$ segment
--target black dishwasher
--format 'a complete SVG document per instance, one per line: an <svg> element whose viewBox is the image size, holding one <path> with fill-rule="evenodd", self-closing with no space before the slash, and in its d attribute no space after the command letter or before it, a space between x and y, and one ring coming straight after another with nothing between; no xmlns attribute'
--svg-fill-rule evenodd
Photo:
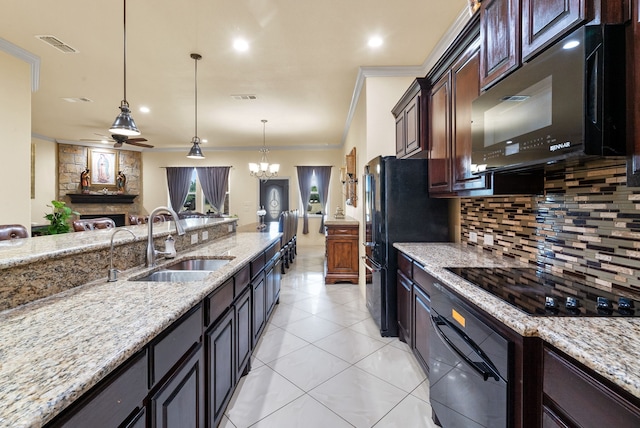
<svg viewBox="0 0 640 428"><path fill-rule="evenodd" d="M488 325L472 314L467 305L438 283L434 282L431 297L431 320L433 331L430 339L429 362L430 399L434 414L434 420L444 428L469 427L484 427L499 428L508 426L508 405L510 350L510 343Z"/></svg>

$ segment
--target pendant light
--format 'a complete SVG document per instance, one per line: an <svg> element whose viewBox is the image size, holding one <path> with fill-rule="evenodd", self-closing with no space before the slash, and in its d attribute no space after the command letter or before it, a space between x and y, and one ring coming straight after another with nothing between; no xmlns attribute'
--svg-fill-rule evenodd
<svg viewBox="0 0 640 428"><path fill-rule="evenodd" d="M124 70L124 96L119 107L121 111L109 129L110 133L118 135L133 136L140 135L140 132L130 114L130 110L129 105L126 99L126 0L123 0L124 6L123 20L124 24L123 38Z"/></svg>
<svg viewBox="0 0 640 428"><path fill-rule="evenodd" d="M200 139L197 135L197 72L197 62L203 57L199 54L195 53L191 53L191 58L194 59L195 67L195 130L195 134L192 140L192 146L186 158L197 159L203 159L205 158L203 154L199 145L200 143Z"/></svg>
<svg viewBox="0 0 640 428"><path fill-rule="evenodd" d="M280 165L278 164L269 164L268 160L267 155L269 151L266 147L266 126L267 120L263 119L261 121L263 124L263 146L260 150L261 155L261 159L260 163L249 163L250 175L260 179L263 181L267 181L269 178L276 177L278 173Z"/></svg>

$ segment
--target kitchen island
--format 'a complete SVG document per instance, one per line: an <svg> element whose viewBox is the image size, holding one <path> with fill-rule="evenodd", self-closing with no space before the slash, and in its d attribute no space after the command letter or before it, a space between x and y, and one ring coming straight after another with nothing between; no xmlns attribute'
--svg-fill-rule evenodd
<svg viewBox="0 0 640 428"><path fill-rule="evenodd" d="M258 256L264 257L265 249L279 247L280 233L231 233L192 249L180 250L176 259L160 262L156 268L135 267L121 273L117 282L106 282L106 270L102 278L0 313L0 426L23 427L36 427L44 425L131 357L143 349L157 336L246 267ZM191 282L143 282L134 280L166 265L187 258L227 258L230 262L207 276L204 280ZM62 253L66 255L82 253L80 242L92 242L88 246L107 247L112 233L81 232L60 238L57 242L67 241L76 243L72 248L50 249L53 257ZM30 255L32 263L46 260L45 248L56 245L56 240L33 242L41 238L28 238L12 252L3 247L6 268L21 264L21 254L34 246L42 248L43 252ZM186 220L187 235L192 235L211 223ZM146 226L132 226L136 240L146 240ZM160 227L159 235L164 236L172 232L173 226ZM131 240L130 234L120 233L117 242ZM230 223L230 231L235 230L235 221Z"/></svg>
<svg viewBox="0 0 640 428"><path fill-rule="evenodd" d="M544 371L538 367L527 367L526 362L531 355L524 355L525 362L521 372L537 370L538 377L547 379L547 366L554 362L547 357L557 350L579 363L626 394L637 404L640 398L640 317L549 317L529 315L445 269L447 267L523 267L530 266L527 261L504 257L499 258L463 244L398 243L394 246L409 257L429 275L468 302L509 330L525 338L541 339L544 344ZM538 349L540 354L536 362L542 364L542 344ZM559 382L567 381L570 386L569 379L560 379ZM539 387L544 382L539 378ZM578 395L579 390L573 390L574 394ZM530 402L523 405L536 405Z"/></svg>

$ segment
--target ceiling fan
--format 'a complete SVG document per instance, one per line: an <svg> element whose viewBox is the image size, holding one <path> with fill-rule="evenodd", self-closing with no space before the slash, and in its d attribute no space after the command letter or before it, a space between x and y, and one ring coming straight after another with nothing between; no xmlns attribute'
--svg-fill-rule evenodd
<svg viewBox="0 0 640 428"><path fill-rule="evenodd" d="M103 142L107 141L114 142L114 148L120 148L124 143L140 147L147 148L152 148L155 146L143 143L148 140L141 137L132 138L125 135L114 134L110 137L100 134L94 134L102 138L98 139L81 139L81 141L92 142Z"/></svg>

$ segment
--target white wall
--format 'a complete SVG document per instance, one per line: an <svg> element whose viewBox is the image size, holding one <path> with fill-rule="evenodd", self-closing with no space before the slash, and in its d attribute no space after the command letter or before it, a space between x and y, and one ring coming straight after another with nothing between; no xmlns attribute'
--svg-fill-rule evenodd
<svg viewBox="0 0 640 428"><path fill-rule="evenodd" d="M194 160L185 158L189 147L185 147L184 153L172 152L143 152L143 206L147 213L159 206L168 204L166 173L164 167L169 166L232 166L229 177L230 195L230 214L239 216L238 225L244 225L258 222L257 212L259 201L259 181L249 175L248 162L256 162L261 154L256 150L228 152L205 151L205 160ZM296 166L306 165L333 166L328 209L332 215L341 197L341 187L339 179L339 168L342 164L342 152L338 149L316 151L294 150L272 150L269 154L269 160L281 164L278 179L289 178L289 204L291 209L299 208L300 201ZM319 223L318 219L312 219L309 225L309 236L300 237L300 245L324 245L324 236L318 233ZM298 236L301 236L302 221L300 221Z"/></svg>
<svg viewBox="0 0 640 428"><path fill-rule="evenodd" d="M52 200L56 199L57 183L58 172L57 167L57 143L38 139L31 140L35 150L35 198L31 200L31 220L32 224L45 224L48 222L43 216L51 212L51 208L46 205L51 205Z"/></svg>
<svg viewBox="0 0 640 428"><path fill-rule="evenodd" d="M29 64L0 50L0 149L4 155L0 159L0 196L4 206L12 208L0 210L0 224L11 224L16 223L29 227L31 222L31 172L30 165L31 143L31 77Z"/></svg>

